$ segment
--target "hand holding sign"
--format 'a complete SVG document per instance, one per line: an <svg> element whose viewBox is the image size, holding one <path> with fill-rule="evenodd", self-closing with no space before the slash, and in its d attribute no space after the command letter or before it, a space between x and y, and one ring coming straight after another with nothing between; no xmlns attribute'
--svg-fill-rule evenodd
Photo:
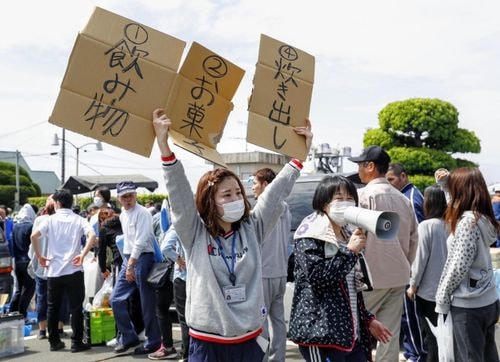
<svg viewBox="0 0 500 362"><path fill-rule="evenodd" d="M293 127L293 131L294 130L296 134L305 136L306 147L307 151L310 149L312 142L313 134L311 131L312 128L310 120L307 117L305 121L306 122L306 126L298 127Z"/></svg>
<svg viewBox="0 0 500 362"><path fill-rule="evenodd" d="M172 152L169 146L168 142L169 130L172 124L171 120L167 116L162 108L157 108L153 113L153 125L157 140L157 141L162 157L167 157L172 155Z"/></svg>

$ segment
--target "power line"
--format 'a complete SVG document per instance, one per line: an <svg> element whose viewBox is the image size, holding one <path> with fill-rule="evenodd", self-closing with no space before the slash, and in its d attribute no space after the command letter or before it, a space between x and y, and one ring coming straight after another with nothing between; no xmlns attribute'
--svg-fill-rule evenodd
<svg viewBox="0 0 500 362"><path fill-rule="evenodd" d="M33 124L21 129L16 130L0 135L0 139L1 138L25 131L33 128L34 127L47 123L47 121L40 121L40 122Z"/></svg>

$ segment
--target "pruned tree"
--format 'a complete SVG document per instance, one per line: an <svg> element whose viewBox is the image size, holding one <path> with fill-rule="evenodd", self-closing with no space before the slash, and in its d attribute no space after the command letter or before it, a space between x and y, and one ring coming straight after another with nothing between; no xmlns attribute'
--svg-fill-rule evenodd
<svg viewBox="0 0 500 362"><path fill-rule="evenodd" d="M14 164L0 161L0 203L10 207L14 207L15 194L16 190L16 173ZM25 203L28 197L37 196L41 196L41 190L38 184L34 183L29 174L23 167L19 167L19 177L20 195L19 197L21 205Z"/></svg>
<svg viewBox="0 0 500 362"><path fill-rule="evenodd" d="M393 162L398 162L404 165L414 184L422 188L434 182L433 174L436 169L442 167L452 170L457 167L468 166L478 166L473 162L453 157L453 153L479 153L481 149L479 140L473 131L459 128L458 111L451 103L437 99L416 98L393 102L384 107L378 114L380 128L370 129L365 133L363 141L364 146L379 145L388 151Z"/></svg>

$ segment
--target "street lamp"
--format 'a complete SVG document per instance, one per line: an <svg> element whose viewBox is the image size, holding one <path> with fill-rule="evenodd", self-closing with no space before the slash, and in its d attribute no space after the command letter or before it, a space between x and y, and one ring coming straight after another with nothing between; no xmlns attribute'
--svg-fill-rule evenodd
<svg viewBox="0 0 500 362"><path fill-rule="evenodd" d="M61 176L62 180L61 181L64 185L64 170L65 150L64 143L70 144L76 151L76 176L80 175L79 174L79 158L80 150L89 145L95 145L97 151L102 151L103 149L102 145L100 141L94 142L89 142L79 146L77 146L68 140L64 138L60 138L57 134L54 134L52 146L60 146L60 140L62 141L61 148L62 150L61 155L62 159Z"/></svg>

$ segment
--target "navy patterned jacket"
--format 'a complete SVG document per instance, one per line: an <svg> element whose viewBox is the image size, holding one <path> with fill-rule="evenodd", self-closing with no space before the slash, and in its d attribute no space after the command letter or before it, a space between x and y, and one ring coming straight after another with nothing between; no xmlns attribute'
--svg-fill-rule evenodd
<svg viewBox="0 0 500 362"><path fill-rule="evenodd" d="M291 340L299 345L308 346L317 346L323 348L332 348L348 352L354 348L354 330L348 290L346 276L354 267L359 257L342 244L334 257L325 258L325 242L314 238L295 239L295 267L294 271L295 283L295 289L293 298L289 332ZM365 352L368 361L371 361L371 352L372 342L368 328L369 323L376 317L365 309L361 292L357 292L358 306L358 318L360 325L360 333L359 340Z"/></svg>

